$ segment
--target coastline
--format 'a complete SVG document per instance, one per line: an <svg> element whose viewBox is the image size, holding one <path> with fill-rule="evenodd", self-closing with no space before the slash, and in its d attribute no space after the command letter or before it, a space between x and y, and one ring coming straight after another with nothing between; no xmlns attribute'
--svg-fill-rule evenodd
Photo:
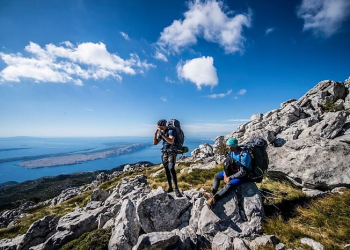
<svg viewBox="0 0 350 250"><path fill-rule="evenodd" d="M47 157L48 156L37 157L34 159L27 160L19 162L17 165L31 169L50 167L72 165L79 164L85 162L108 158L109 157L114 156L131 153L144 149L152 145L149 143L132 143L134 144L111 147L104 149L87 153L73 154L60 154L55 156L51 156Z"/></svg>

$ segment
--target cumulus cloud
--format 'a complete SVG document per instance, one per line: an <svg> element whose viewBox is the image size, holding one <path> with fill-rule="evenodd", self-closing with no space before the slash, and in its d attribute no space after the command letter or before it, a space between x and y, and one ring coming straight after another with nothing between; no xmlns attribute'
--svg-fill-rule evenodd
<svg viewBox="0 0 350 250"><path fill-rule="evenodd" d="M121 35L125 40L130 41L130 39L128 35L129 34L123 33L125 32L120 32Z"/></svg>
<svg viewBox="0 0 350 250"><path fill-rule="evenodd" d="M166 56L162 53L158 51L155 52L157 53L153 56L157 59L165 62L168 62L168 60Z"/></svg>
<svg viewBox="0 0 350 250"><path fill-rule="evenodd" d="M217 71L213 64L215 60L211 57L202 57L186 61L185 63L181 62L177 65L177 71L179 79L185 79L195 84L200 91L202 86L208 86L215 87L218 83Z"/></svg>
<svg viewBox="0 0 350 250"><path fill-rule="evenodd" d="M198 38L204 38L206 41L216 43L223 47L226 53L243 52L245 39L242 33L244 27L250 27L251 23L251 12L244 14L239 14L233 15L231 11L224 11L228 9L222 1L210 0L203 1L199 0L196 0L189 3L189 10L184 13L184 20L174 20L173 23L162 31L157 43L160 48L169 53L179 53L181 49L196 44Z"/></svg>
<svg viewBox="0 0 350 250"><path fill-rule="evenodd" d="M166 82L170 83L174 83L177 82L173 80L167 76L166 75L165 80Z"/></svg>
<svg viewBox="0 0 350 250"><path fill-rule="evenodd" d="M213 99L222 98L223 98L231 94L232 93L232 89L230 90L228 90L227 93L214 94L205 96L205 97Z"/></svg>
<svg viewBox="0 0 350 250"><path fill-rule="evenodd" d="M246 94L247 90L245 89L241 89L238 93L238 95L242 95Z"/></svg>
<svg viewBox="0 0 350 250"><path fill-rule="evenodd" d="M317 36L329 37L334 34L340 29L342 24L345 20L349 18L350 14L350 0L303 0L297 11L298 17L304 19L304 30L310 30Z"/></svg>
<svg viewBox="0 0 350 250"><path fill-rule="evenodd" d="M63 83L72 82L78 85L82 85L84 80L92 79L97 80L104 79L110 77L114 78L119 81L123 80L121 74L126 74L133 75L142 73L155 66L146 62L141 60L137 54L130 54L130 58L126 60L115 54L108 52L105 43L93 43L89 42L80 44L76 46L67 41L58 46L52 44L48 44L44 47L32 42L25 47L25 51L30 55L26 56L20 53L13 53L7 54L0 51L0 56L7 66L0 72L0 82L19 82L23 79L30 79L36 82L52 82Z"/></svg>
<svg viewBox="0 0 350 250"><path fill-rule="evenodd" d="M266 28L265 35L269 35L270 33L274 32L275 29L272 27L267 29Z"/></svg>

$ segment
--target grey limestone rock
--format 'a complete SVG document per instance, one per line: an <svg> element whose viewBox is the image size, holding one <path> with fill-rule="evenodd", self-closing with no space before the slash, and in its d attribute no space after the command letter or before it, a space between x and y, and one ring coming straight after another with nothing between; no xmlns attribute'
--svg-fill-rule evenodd
<svg viewBox="0 0 350 250"><path fill-rule="evenodd" d="M133 246L136 245L138 239L140 228L140 224L137 219L135 206L131 200L127 199L124 200L119 214L115 220L115 226L111 237L108 246L108 250L123 249L132 249Z"/></svg>
<svg viewBox="0 0 350 250"><path fill-rule="evenodd" d="M96 178L96 180L91 183L90 188L93 189L97 188L98 186L107 181L108 181L110 177L105 173L103 172L99 174Z"/></svg>
<svg viewBox="0 0 350 250"><path fill-rule="evenodd" d="M291 103L293 103L297 101L296 99L290 99L282 103L281 104L280 106L282 110L285 106L286 106Z"/></svg>
<svg viewBox="0 0 350 250"><path fill-rule="evenodd" d="M250 247L252 250L256 250L260 247L269 245L274 246L278 244L278 240L276 239L274 235L264 235L259 237L258 237L254 239L254 240L250 242Z"/></svg>
<svg viewBox="0 0 350 250"><path fill-rule="evenodd" d="M317 188L324 189L328 189L340 186L345 186L350 184L350 173L349 169L350 155L350 145L345 143L341 143L334 140L314 139L310 138L307 140L301 140L287 141L283 147L269 147L268 152L270 160L269 171L269 175L279 178L280 177L286 177L290 180L294 180L294 184L302 187L314 189Z"/></svg>
<svg viewBox="0 0 350 250"><path fill-rule="evenodd" d="M51 207L52 207L70 199L81 194L82 192L80 188L68 188L70 189L63 190L60 195L52 199L51 203Z"/></svg>
<svg viewBox="0 0 350 250"><path fill-rule="evenodd" d="M212 243L212 250L233 250L233 238L223 233L219 232L214 236Z"/></svg>
<svg viewBox="0 0 350 250"><path fill-rule="evenodd" d="M262 120L264 115L259 113L260 114L255 114L250 117L250 121L258 122Z"/></svg>
<svg viewBox="0 0 350 250"><path fill-rule="evenodd" d="M33 223L28 230L24 235L22 239L18 244L17 249L20 250L26 250L33 246L43 243L56 232L56 227L58 223L59 217L47 216Z"/></svg>
<svg viewBox="0 0 350 250"><path fill-rule="evenodd" d="M54 250L58 249L68 242L79 237L84 233L92 231L97 228L97 221L96 219L97 215L83 210L79 209L60 218L57 225L55 234L53 235L43 243L43 249L49 250L53 249Z"/></svg>
<svg viewBox="0 0 350 250"><path fill-rule="evenodd" d="M311 197L321 197L327 194L327 192L324 192L320 190L314 189L303 188L302 191L305 195L306 193L306 196Z"/></svg>
<svg viewBox="0 0 350 250"><path fill-rule="evenodd" d="M178 227L184 223L188 225L190 213L189 208L190 208L190 204L189 200L185 197L175 199L171 196L166 193L162 188L158 188L157 190L153 191L139 201L137 207L137 212L139 220L141 224L142 229L147 233L155 232L160 231L170 231Z"/></svg>
<svg viewBox="0 0 350 250"><path fill-rule="evenodd" d="M320 137L328 139L333 139L342 131L343 127L345 124L347 117L349 114L347 112L343 111L339 111L337 112L331 112L325 113L323 118L321 122L318 123L313 126L306 129L301 133L300 138L303 139L307 139L310 137Z"/></svg>
<svg viewBox="0 0 350 250"><path fill-rule="evenodd" d="M247 182L235 191L237 192L232 192L217 201L212 209L209 209L207 205L203 206L199 217L197 234L203 235L205 237L210 240L219 232L224 232L228 235L233 238L240 236L243 237L261 232L263 215L264 217L262 202L258 189L254 183Z"/></svg>
<svg viewBox="0 0 350 250"><path fill-rule="evenodd" d="M309 238L302 238L301 240L301 244L310 246L313 250L322 250L324 249L323 245L318 242L315 241Z"/></svg>
<svg viewBox="0 0 350 250"><path fill-rule="evenodd" d="M234 245L233 249L236 250L250 250L242 239L238 238L234 238L233 243L233 247Z"/></svg>
<svg viewBox="0 0 350 250"><path fill-rule="evenodd" d="M194 170L192 169L211 169L216 167L217 165L216 161L210 161L212 162L204 163L199 163L191 164L189 168L188 169L188 173L190 173Z"/></svg>
<svg viewBox="0 0 350 250"><path fill-rule="evenodd" d="M276 245L275 248L277 250L285 250L285 244L281 243L280 243Z"/></svg>
<svg viewBox="0 0 350 250"><path fill-rule="evenodd" d="M106 191L102 189L95 189L92 194L91 197L91 201L102 201L102 202L106 200L109 196L109 193Z"/></svg>
<svg viewBox="0 0 350 250"><path fill-rule="evenodd" d="M135 250L139 250L146 249L150 250L167 249L182 249L178 246L181 246L181 242L180 237L173 232L153 232L155 233L150 233L141 235L138 240L137 244L131 249Z"/></svg>
<svg viewBox="0 0 350 250"><path fill-rule="evenodd" d="M0 250L16 250L17 248L17 247L22 240L24 236L25 235L20 235L12 239L4 239L0 240Z"/></svg>

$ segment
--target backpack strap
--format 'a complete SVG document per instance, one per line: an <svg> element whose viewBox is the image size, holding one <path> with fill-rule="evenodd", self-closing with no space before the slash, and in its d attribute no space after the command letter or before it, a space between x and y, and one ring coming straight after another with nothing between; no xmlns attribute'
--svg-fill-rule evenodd
<svg viewBox="0 0 350 250"><path fill-rule="evenodd" d="M241 159L243 155L243 153L247 153L249 154L248 152L244 152L243 148L240 147L241 153L240 151L239 158L239 164L249 173L253 172L253 169L250 169L242 164L241 161Z"/></svg>

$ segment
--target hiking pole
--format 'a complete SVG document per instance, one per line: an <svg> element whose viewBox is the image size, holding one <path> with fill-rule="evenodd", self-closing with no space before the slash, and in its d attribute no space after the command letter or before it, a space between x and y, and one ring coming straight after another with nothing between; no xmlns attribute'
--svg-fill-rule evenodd
<svg viewBox="0 0 350 250"><path fill-rule="evenodd" d="M276 197L281 198L280 196L270 192L263 190L259 189L260 192L265 192L263 193L269 194Z"/></svg>
<svg viewBox="0 0 350 250"><path fill-rule="evenodd" d="M262 193L260 190L259 191L263 198L264 198L272 205L278 210L281 210L272 202L263 194Z"/></svg>

